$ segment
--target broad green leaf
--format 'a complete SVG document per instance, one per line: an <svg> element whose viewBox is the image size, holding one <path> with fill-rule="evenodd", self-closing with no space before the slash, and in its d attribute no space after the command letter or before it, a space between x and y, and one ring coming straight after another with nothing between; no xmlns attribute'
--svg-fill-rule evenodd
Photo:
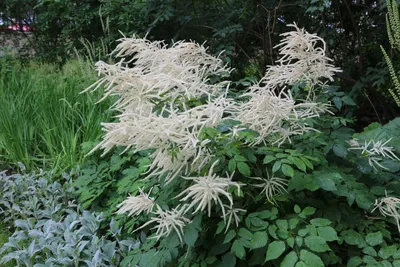
<svg viewBox="0 0 400 267"><path fill-rule="evenodd" d="M194 226L193 224L190 224L185 227L185 230L183 238L184 242L189 246L194 246L195 243L198 237L198 231Z"/></svg>
<svg viewBox="0 0 400 267"><path fill-rule="evenodd" d="M327 219L323 218L314 218L316 219L311 219L310 222L313 226L329 226L331 223L331 221Z"/></svg>
<svg viewBox="0 0 400 267"><path fill-rule="evenodd" d="M276 221L276 225L277 225L279 229L286 230L288 229L288 221L286 220L278 220Z"/></svg>
<svg viewBox="0 0 400 267"><path fill-rule="evenodd" d="M336 230L330 226L324 226L322 227L318 227L317 229L318 235L322 237L325 241L329 242L337 240L339 240Z"/></svg>
<svg viewBox="0 0 400 267"><path fill-rule="evenodd" d="M346 146L342 143L337 143L333 145L333 151L338 157L345 158L347 155L348 154Z"/></svg>
<svg viewBox="0 0 400 267"><path fill-rule="evenodd" d="M292 230L296 228L299 222L299 219L297 218L291 218L289 221L289 228Z"/></svg>
<svg viewBox="0 0 400 267"><path fill-rule="evenodd" d="M231 250L232 253L236 255L239 259L243 259L246 253L244 248L240 240L235 240L232 245Z"/></svg>
<svg viewBox="0 0 400 267"><path fill-rule="evenodd" d="M224 267L232 267L236 266L236 260L235 256L231 253L227 253L222 256L222 263Z"/></svg>
<svg viewBox="0 0 400 267"><path fill-rule="evenodd" d="M357 257L353 257L348 261L347 266L348 267L356 267L363 263L363 261L360 257L356 256Z"/></svg>
<svg viewBox="0 0 400 267"><path fill-rule="evenodd" d="M250 240L253 238L253 234L248 230L244 228L240 228L238 232L238 236L239 236L245 239Z"/></svg>
<svg viewBox="0 0 400 267"><path fill-rule="evenodd" d="M297 168L304 172L306 172L306 166L302 160L296 157L292 157L292 160L294 164L295 164Z"/></svg>
<svg viewBox="0 0 400 267"><path fill-rule="evenodd" d="M281 167L281 161L276 161L273 166L272 168L272 172L274 173L278 171Z"/></svg>
<svg viewBox="0 0 400 267"><path fill-rule="evenodd" d="M294 175L294 171L292 167L286 164L283 164L281 168L282 168L282 171L285 176L293 177Z"/></svg>
<svg viewBox="0 0 400 267"><path fill-rule="evenodd" d="M237 165L235 160L234 159L230 159L228 165L228 169L231 173L235 171L236 167L236 165Z"/></svg>
<svg viewBox="0 0 400 267"><path fill-rule="evenodd" d="M286 243L287 243L289 247L293 248L294 246L295 241L294 237L290 237L286 239Z"/></svg>
<svg viewBox="0 0 400 267"><path fill-rule="evenodd" d="M239 155L235 155L234 158L237 162L245 162L248 160L243 156Z"/></svg>
<svg viewBox="0 0 400 267"><path fill-rule="evenodd" d="M294 251L292 251L286 255L281 263L280 267L291 267L295 266L296 262L298 261L298 257L296 252Z"/></svg>
<svg viewBox="0 0 400 267"><path fill-rule="evenodd" d="M255 232L253 236L253 238L250 242L250 248L253 249L264 247L267 244L268 240L268 236L266 232Z"/></svg>
<svg viewBox="0 0 400 267"><path fill-rule="evenodd" d="M275 160L277 158L271 155L266 155L263 161L264 164L267 164Z"/></svg>
<svg viewBox="0 0 400 267"><path fill-rule="evenodd" d="M381 232L377 232L373 233L368 233L366 236L366 241L369 245L374 246L381 244L383 241L383 237Z"/></svg>
<svg viewBox="0 0 400 267"><path fill-rule="evenodd" d="M250 176L251 172L249 166L244 162L237 162L237 167L240 173L246 176Z"/></svg>
<svg viewBox="0 0 400 267"><path fill-rule="evenodd" d="M284 242L282 241L275 241L271 243L268 246L266 257L266 261L273 260L278 258L282 255L285 250L286 247Z"/></svg>
<svg viewBox="0 0 400 267"><path fill-rule="evenodd" d="M367 247L363 248L362 252L367 255L369 255L373 257L376 257L377 255L377 253L373 247Z"/></svg>
<svg viewBox="0 0 400 267"><path fill-rule="evenodd" d="M322 237L316 236L308 236L304 239L307 247L316 252L322 252L329 251L330 249L326 242Z"/></svg>
<svg viewBox="0 0 400 267"><path fill-rule="evenodd" d="M302 237L298 236L295 238L296 244L299 248L300 247L303 245L303 241L304 239Z"/></svg>
<svg viewBox="0 0 400 267"><path fill-rule="evenodd" d="M357 232L352 229L346 231L344 231L340 234L344 236L344 240L347 244L351 245L355 245L361 248L366 246L364 239L361 234Z"/></svg>
<svg viewBox="0 0 400 267"><path fill-rule="evenodd" d="M236 231L232 230L229 230L225 237L224 242L222 243L226 244L224 243L229 243L232 239L236 237Z"/></svg>
<svg viewBox="0 0 400 267"><path fill-rule="evenodd" d="M392 246L387 246L380 249L378 253L379 256L384 259L387 259L393 255L397 252L397 246L395 245L390 245Z"/></svg>
<svg viewBox="0 0 400 267"><path fill-rule="evenodd" d="M313 215L315 213L316 209L312 207L308 207L310 206L307 207L304 209L303 210L299 215L299 217L304 219L305 218L308 216Z"/></svg>
<svg viewBox="0 0 400 267"><path fill-rule="evenodd" d="M320 257L313 253L307 250L304 250L304 249L300 251L300 259L306 264L311 267L323 267L325 266L323 262Z"/></svg>
<svg viewBox="0 0 400 267"><path fill-rule="evenodd" d="M294 207L294 210L296 214L299 214L301 212L301 208L296 204Z"/></svg>

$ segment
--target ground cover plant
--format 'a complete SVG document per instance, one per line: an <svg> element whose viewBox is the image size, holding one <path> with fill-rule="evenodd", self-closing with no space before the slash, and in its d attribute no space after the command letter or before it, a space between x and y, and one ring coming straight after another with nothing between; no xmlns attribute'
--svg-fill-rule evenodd
<svg viewBox="0 0 400 267"><path fill-rule="evenodd" d="M107 233L100 231L101 225L104 221L103 214L85 210L72 198L75 189L72 185L72 177L77 173L63 174L63 180L54 181L54 173L50 172L29 173L22 169L22 174L7 175L4 171L0 173L0 186L2 190L2 198L0 204L0 213L5 222L14 224L15 230L0 250L1 259L0 263L10 262L20 266L119 266L119 263L130 250L138 246L138 242L132 239L124 240L120 238L120 230L112 220Z"/></svg>
<svg viewBox="0 0 400 267"><path fill-rule="evenodd" d="M106 153L120 147L131 156L111 156L119 167L129 160L136 162L132 176L128 170L107 181L107 175L93 175L97 169L88 167L87 176L78 179L82 186L81 197L95 207L104 183L118 185L122 178L130 188L125 191L127 198L113 210L131 217L129 224L122 227L140 237L142 245L125 258L121 266L160 266L314 266L339 265L397 266L400 258L398 219L398 175L400 167L398 155L400 141L395 133L400 129L399 120L395 119L386 125L373 124L358 134L349 127L353 121L333 114L345 106L356 106L355 102L331 83L335 74L340 72L325 54L325 41L293 25L294 29L284 34L278 47L280 58L275 66L270 66L262 79L249 87L246 93L228 90L230 82L226 79L230 71L219 58L209 55L204 47L193 43L178 42L171 46L138 38L122 38L115 53L121 60L115 64L97 63L97 68L104 76L86 91L91 91L105 85L105 96L119 96L114 108L120 113L118 122L102 123L106 133L103 140L94 150L101 148ZM110 194L108 198L115 202L120 196ZM145 169L142 159L150 162Z"/></svg>
<svg viewBox="0 0 400 267"><path fill-rule="evenodd" d="M84 85L94 81L95 75L88 64L84 62L70 61L60 70L54 65L41 63L33 61L24 66L17 60L3 58L0 65L0 165L8 168L20 160L31 170L38 167L51 169L59 173L68 168L73 168L82 162L86 151L82 147L82 143L94 142L100 137L101 131L99 123L111 115L107 112L108 107L103 104L95 105L95 96L83 95L79 93Z"/></svg>

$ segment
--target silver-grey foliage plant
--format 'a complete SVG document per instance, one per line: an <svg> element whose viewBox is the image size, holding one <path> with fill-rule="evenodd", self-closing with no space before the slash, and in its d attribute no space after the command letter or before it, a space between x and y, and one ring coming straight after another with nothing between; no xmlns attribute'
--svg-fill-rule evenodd
<svg viewBox="0 0 400 267"><path fill-rule="evenodd" d="M63 180L52 182L52 172L42 172L36 173L27 173L7 175L6 172L0 172L0 214L4 221L13 221L16 229L8 241L0 250L0 264L14 260L17 266L32 266L36 267L53 266L119 266L120 262L129 251L138 247L139 242L132 240L119 240L120 229L111 220L109 238L99 235L100 224L105 220L103 214L84 210L71 199L75 190L72 186L72 174L63 174Z"/></svg>

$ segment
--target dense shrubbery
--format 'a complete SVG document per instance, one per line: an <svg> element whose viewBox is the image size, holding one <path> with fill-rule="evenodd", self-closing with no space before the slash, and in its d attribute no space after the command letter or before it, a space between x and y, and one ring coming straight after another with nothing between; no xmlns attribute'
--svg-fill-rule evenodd
<svg viewBox="0 0 400 267"><path fill-rule="evenodd" d="M0 216L12 234L0 251L3 262L25 266L344 266L400 266L400 161L400 122L389 93L389 71L385 69L378 45L382 40L383 5L375 2L313 1L307 4L260 1L194 1L189 3L176 1L25 1L26 6L18 6L19 0L6 1L0 4L7 11L3 14L21 18L35 6L37 17L30 16L36 28L36 48L42 59L68 62L61 67L3 57L0 72L0 162L7 171L0 173ZM320 37L298 28L279 37L289 18L318 31ZM137 36L121 39L113 55L106 53L115 43L117 29ZM105 59L95 65L101 77L96 83L94 73L83 60ZM79 46L87 52L86 57L78 53L79 62L66 60ZM389 38L397 38L398 18L396 13L389 16L394 33ZM209 40L210 51L194 42L175 42L184 38L200 41ZM396 61L385 51L391 74L395 79ZM371 105L375 118L354 117L356 113L372 114L364 108ZM20 166L21 174L15 174L20 160L28 167ZM80 170L67 175L61 172L75 169L78 164ZM104 139L100 141L101 121L105 132ZM86 93L78 94L93 82ZM334 67L331 59L345 70ZM262 76L265 64L271 64ZM370 123L381 118L384 123ZM284 42L273 49L282 37ZM36 171L41 167L52 171ZM148 39L138 38L146 33Z"/></svg>
<svg viewBox="0 0 400 267"><path fill-rule="evenodd" d="M337 109L355 105L353 100L325 82L338 70L329 65L322 48L317 45L321 40L298 29L286 35L285 43L281 47L282 59L277 66L270 67L262 80L250 87L250 94L225 93L227 82L216 77L227 72L218 59L207 55L203 48L192 43L179 43L169 49L161 43L152 43L142 39L124 39L118 48L119 55L125 59L113 66L100 62L96 67L106 75L96 84L109 83L106 93L120 96L116 107L121 114L118 122L103 124L107 134L99 146L110 152L114 146L132 148L136 154L121 157L116 155L112 156L112 166L120 167L134 159L137 165L121 172L107 170L106 163L86 168L86 175L76 180L82 186L81 199L96 208L104 193L103 186L134 194L113 209L121 213L127 212L133 217L125 223L121 222L125 230L136 229L143 244L122 262L122 266L164 266L168 265L189 266L249 266L274 265L289 266L360 265L399 264L399 256L396 197L400 193L398 185L399 160L396 154L400 146L400 141L395 133L400 127L398 118L386 125L372 124L358 135L350 128L351 120L331 115L335 109L326 104L331 100ZM121 194L106 194L109 203L117 203ZM146 171L145 164L151 159L146 178L139 175ZM127 190L122 186L128 178L131 182ZM389 217L380 216L378 210Z"/></svg>

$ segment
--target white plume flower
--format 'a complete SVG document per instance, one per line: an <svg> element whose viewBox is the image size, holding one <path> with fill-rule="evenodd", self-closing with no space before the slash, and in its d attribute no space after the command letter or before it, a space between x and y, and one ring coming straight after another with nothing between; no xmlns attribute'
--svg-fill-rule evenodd
<svg viewBox="0 0 400 267"><path fill-rule="evenodd" d="M237 208L231 208L231 207L227 205L223 205L227 208L227 210L226 214L221 217L223 218L225 222L227 217L228 217L228 221L226 225L226 228L225 233L227 232L232 221L232 218L235 223L236 227L238 227L240 220L238 214L241 212L246 212L246 210Z"/></svg>
<svg viewBox="0 0 400 267"><path fill-rule="evenodd" d="M173 230L176 232L181 242L182 242L183 233L183 229L186 224L191 221L183 216L185 208L185 206L179 206L171 210L166 210L164 211L161 207L157 205L157 210L152 212L155 216L150 219L150 220L140 227L135 230L135 232L153 223L157 224L151 229L156 229L156 235L150 238L160 239L160 238L168 236Z"/></svg>
<svg viewBox="0 0 400 267"><path fill-rule="evenodd" d="M267 172L267 178L255 177L250 177L254 179L263 182L259 184L253 184L252 186L260 188L262 188L261 194L265 193L267 200L272 203L272 198L277 195L285 193L285 192L288 193L286 189L288 182L286 179L281 178L273 176L273 174L270 178L268 171Z"/></svg>
<svg viewBox="0 0 400 267"><path fill-rule="evenodd" d="M116 213L121 214L127 212L128 212L128 216L137 216L141 214L142 212L149 213L151 212L155 204L154 202L154 198L149 197L151 190L147 194L142 191L142 189L139 189L140 194L137 196L132 197L132 196L129 197L116 207L120 209Z"/></svg>
<svg viewBox="0 0 400 267"><path fill-rule="evenodd" d="M208 216L211 216L211 208L214 203L220 206L224 217L226 216L224 205L221 199L221 196L225 196L225 198L230 202L230 208L233 204L233 199L231 194L227 191L230 186L235 186L240 193L240 186L238 183L231 181L231 177L224 178L220 177L213 173L213 169L218 162L217 160L210 168L207 176L191 177L183 177L184 179L191 180L195 183L190 186L180 193L177 197L185 196L179 201L185 202L190 201L190 205L188 205L187 210L189 210L193 207L197 205L197 207L193 213L197 213L199 211L204 211L207 207Z"/></svg>
<svg viewBox="0 0 400 267"><path fill-rule="evenodd" d="M386 192L386 197L384 197L380 199L375 201L374 209L371 211L373 212L377 209L379 210L382 215L386 217L387 216L392 217L395 219L398 230L400 234L400 199L398 198L392 197L388 197Z"/></svg>
<svg viewBox="0 0 400 267"><path fill-rule="evenodd" d="M350 147L348 150L361 150L361 155L368 157L368 161L370 166L377 170L377 166L383 169L388 169L379 163L385 158L388 158L392 160L400 161L400 159L394 154L395 148L386 145L393 139L391 138L386 141L378 140L380 141L370 140L369 142L365 141L363 145L359 143L357 139L353 139L349 141Z"/></svg>

